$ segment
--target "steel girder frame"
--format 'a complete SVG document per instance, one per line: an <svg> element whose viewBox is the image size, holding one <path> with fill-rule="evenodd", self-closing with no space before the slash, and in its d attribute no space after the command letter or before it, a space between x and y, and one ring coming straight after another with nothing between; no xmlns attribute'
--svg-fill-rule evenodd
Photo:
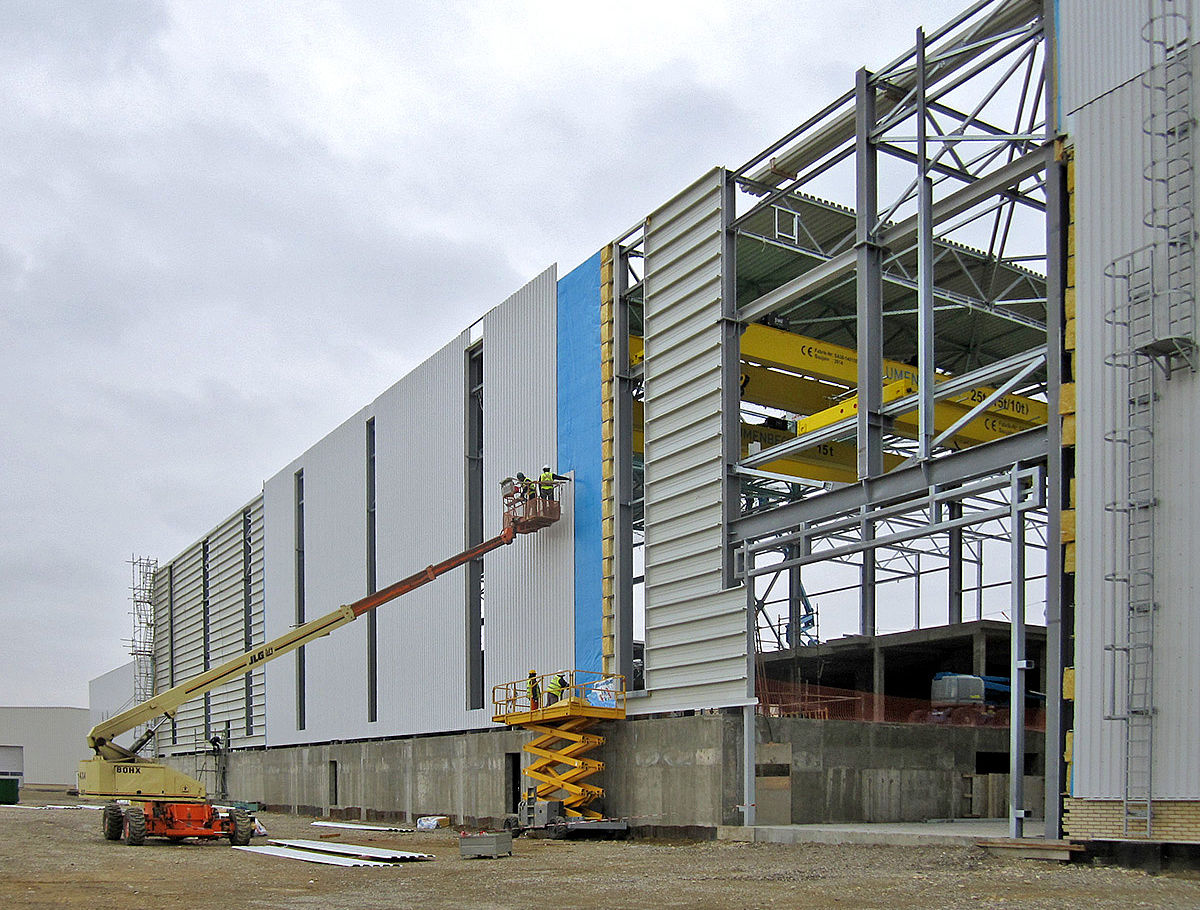
<svg viewBox="0 0 1200 910"><path fill-rule="evenodd" d="M859 452L859 484L828 491L733 521L730 538L741 549L743 573L754 577L755 541L796 542L785 534L820 525L836 514L856 525L862 559L860 626L865 635L875 632L875 550L898 538L875 539L875 521L881 504L944 494L948 519L930 526L928 533L947 533L950 550L961 550L961 529L970 521L957 498L947 492L987 473L1010 473L1013 485L1011 582L1014 609L1024 610L1023 509L1017 509L1019 477L1028 477L1022 466L1041 465L1046 486L1048 679L1056 680L1065 658L1061 608L1061 554L1057 546L1061 489L1058 422L966 451L937 457L933 424L934 382L932 254L935 225L995 214L990 252L1002 259L1016 204L1046 211L1046 344L1038 354L1045 361L1045 391L1054 411L1060 382L1062 255L1059 239L1063 186L1053 154L1052 127L1037 121L1037 113L1054 100L1053 67L1037 66L1037 46L1053 23L1042 21L1039 5L1025 0L982 0L928 38L918 31L915 49L875 74L860 70L855 88L732 174L746 190L767 198L729 224L734 232L753 213L778 202L853 154L856 186L854 249L835 250L815 267L742 305L735 315L744 323L758 320L852 276L857 286L858 408L854 430ZM889 419L882 402L883 282L886 251L917 246L917 347L919 432L917 450L907 467L883 474L883 435ZM1023 711L1024 629L1020 620L1013 625L1014 729L1010 752L1011 831L1021 832L1022 727L1016 711ZM1061 832L1061 770L1058 762L1063 738L1060 712L1052 709L1047 720L1046 834L1056 838ZM914 183L881 215L878 204L878 152L916 164ZM1020 79L1025 68L1022 104L1010 130L983 121L979 114L1008 78ZM974 110L964 114L943 103L946 92L981 77L992 65L1009 67ZM934 200L934 174L966 184ZM988 150L974 157L959 155L968 142L982 143ZM897 136L895 128L913 117L916 136ZM888 220L905 205L916 211L896 224ZM943 131L936 116L958 120L956 129ZM754 584L748 583L748 613L755 612ZM795 556L763 571L800 565ZM1031 181L1044 202L1021 187ZM1011 361L996 378L1014 376ZM807 531L798 538L806 550L812 543ZM810 562L822 557L808 553L799 559Z"/></svg>

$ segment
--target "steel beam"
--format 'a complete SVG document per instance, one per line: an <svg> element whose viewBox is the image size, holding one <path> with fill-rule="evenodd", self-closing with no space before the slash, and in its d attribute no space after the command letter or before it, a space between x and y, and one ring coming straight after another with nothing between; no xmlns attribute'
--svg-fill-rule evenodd
<svg viewBox="0 0 1200 910"><path fill-rule="evenodd" d="M792 530L808 522L817 522L858 509L868 503L879 503L908 498L925 491L931 486L939 487L963 482L975 477L996 473L1013 464L1044 462L1047 454L1047 427L1038 427L991 443L981 445L934 460L926 464L901 468L884 475L741 518L731 527L733 542L740 543Z"/></svg>
<svg viewBox="0 0 1200 910"><path fill-rule="evenodd" d="M1042 147L1002 166L933 204L929 212L934 225L971 209L988 198L1001 194L1045 168L1052 150ZM849 250L830 259L740 308L738 318L744 322L751 322L794 302L812 295L855 269L858 259L857 250ZM900 249L911 243L917 236L919 221L917 214L882 231L877 239L881 247ZM859 167L861 172L862 161L860 152ZM857 206L861 212L861 200Z"/></svg>

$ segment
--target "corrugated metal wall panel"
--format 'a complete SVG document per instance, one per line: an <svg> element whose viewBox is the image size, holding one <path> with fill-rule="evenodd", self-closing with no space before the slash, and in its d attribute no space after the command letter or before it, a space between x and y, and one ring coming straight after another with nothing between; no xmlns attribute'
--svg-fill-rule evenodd
<svg viewBox="0 0 1200 910"><path fill-rule="evenodd" d="M1147 66L1148 56L1144 44L1138 39L1146 17L1147 3L1127 0L1058 0L1059 64L1061 111L1069 126L1071 115L1083 106L1140 74Z"/></svg>
<svg viewBox="0 0 1200 910"><path fill-rule="evenodd" d="M247 507L250 514L250 559L251 646L261 645L265 640L264 631L264 585L263 560L264 528L263 497L260 493ZM247 733L243 726L239 742L235 740L235 745L257 746L265 744L265 686L263 669L259 668L250 674L251 732Z"/></svg>
<svg viewBox="0 0 1200 910"><path fill-rule="evenodd" d="M215 666L244 652L244 590L243 518L240 509L214 530L209 537L210 597L210 666ZM210 714L211 732L226 739L226 730L230 740L237 736L239 729L244 733L245 683L240 678L210 692Z"/></svg>
<svg viewBox="0 0 1200 910"><path fill-rule="evenodd" d="M646 231L645 370L646 676L649 698L631 703L630 712L644 713L743 704L747 698L745 593L741 589L721 590L722 575L721 302L723 172L717 169L702 178L649 217Z"/></svg>
<svg viewBox="0 0 1200 910"><path fill-rule="evenodd" d="M172 658L169 609L171 566L167 564L158 567L155 573L152 592L152 609L154 620L153 645L154 673L154 692L160 692L170 687L171 670L170 663Z"/></svg>
<svg viewBox="0 0 1200 910"><path fill-rule="evenodd" d="M557 270L552 266L486 315L483 321L485 386L484 455L485 535L496 534L501 525L500 480L520 470L537 473L544 464L556 466L557 433L556 364L557 326ZM530 669L546 672L571 669L574 661L574 581L573 486L566 483L560 523L488 556L486 575L485 674L487 702L490 706L491 686L525 677Z"/></svg>
<svg viewBox="0 0 1200 910"><path fill-rule="evenodd" d="M175 658L174 684L181 684L203 671L203 544L208 540L210 666L215 666L245 651L245 590L243 514L249 510L251 521L251 625L254 644L263 642L263 584L262 565L263 519L262 496L258 496L157 572L154 589L156 692L171 687L171 658ZM224 735L229 720L229 745L234 748L260 746L264 741L264 700L262 670L251 673L252 733L246 734L246 682L242 679L212 691L209 697L212 732ZM165 725L157 740L160 751L190 751L204 740L204 698L183 705L176 718L177 744L171 745L170 727ZM168 610L168 592L173 586L175 649L170 648L170 620Z"/></svg>
<svg viewBox="0 0 1200 910"><path fill-rule="evenodd" d="M1074 740L1074 796L1113 799L1122 794L1123 728L1103 719L1113 678L1103 648L1113 638L1114 592L1103 580L1106 556L1118 529L1104 506L1120 475L1103 435L1118 425L1123 392L1112 371L1104 366L1107 351L1104 314L1115 290L1103 276L1106 265L1150 240L1143 226L1143 97L1140 83L1135 81L1082 108L1074 117L1076 250L1077 351L1075 361L1077 392L1076 509L1077 557L1076 592L1076 720ZM1193 705L1200 696L1197 656L1200 652L1200 619L1192 594L1200 585L1200 572L1192 545L1200 510L1194 479L1200 472L1200 385L1195 376L1177 373L1169 383L1160 383L1156 417L1156 465L1159 508L1156 518L1158 609L1154 674L1156 693L1154 795L1160 799L1200 798L1200 751L1194 747L1200 727ZM1078 66L1100 66L1084 55ZM1125 40L1138 42L1136 29Z"/></svg>
<svg viewBox="0 0 1200 910"><path fill-rule="evenodd" d="M201 541L193 545L174 561L174 620L175 632L176 684L181 683L203 672L203 566ZM177 737L176 748L189 747L196 742L203 742L203 699L198 699L181 706L175 717Z"/></svg>

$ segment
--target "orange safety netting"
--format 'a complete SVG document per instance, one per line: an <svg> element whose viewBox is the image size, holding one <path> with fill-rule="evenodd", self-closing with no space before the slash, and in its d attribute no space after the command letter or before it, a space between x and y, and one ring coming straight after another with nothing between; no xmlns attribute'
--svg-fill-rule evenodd
<svg viewBox="0 0 1200 910"><path fill-rule="evenodd" d="M892 696L804 683L794 684L759 676L756 682L759 715L775 717L798 717L823 720L844 720L868 722L938 724L965 726L983 726L1008 727L1010 713L1007 704L987 705L944 705L921 699ZM1045 730L1045 708L1029 706L1026 710L1025 725L1027 729Z"/></svg>

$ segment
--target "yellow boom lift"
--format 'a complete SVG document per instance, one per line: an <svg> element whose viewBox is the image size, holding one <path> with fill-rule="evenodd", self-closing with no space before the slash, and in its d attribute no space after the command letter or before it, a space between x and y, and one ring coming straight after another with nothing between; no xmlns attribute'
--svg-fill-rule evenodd
<svg viewBox="0 0 1200 910"><path fill-rule="evenodd" d="M140 846L148 835L177 840L188 837L211 839L228 837L232 845L248 844L255 822L244 809L222 810L209 803L203 783L172 768L138 755L154 735L152 726L127 749L114 742L116 737L141 725L173 717L180 706L273 660L327 635L381 605L399 597L476 558L511 542L520 534L533 533L559 520L561 507L557 498L525 498L509 484L504 491L504 527L500 534L443 561L427 567L379 591L304 624L264 644L207 671L95 726L86 739L95 756L79 763L78 788L81 795L110 800L103 808L102 822L105 838ZM124 810L116 800L128 800L132 804Z"/></svg>

